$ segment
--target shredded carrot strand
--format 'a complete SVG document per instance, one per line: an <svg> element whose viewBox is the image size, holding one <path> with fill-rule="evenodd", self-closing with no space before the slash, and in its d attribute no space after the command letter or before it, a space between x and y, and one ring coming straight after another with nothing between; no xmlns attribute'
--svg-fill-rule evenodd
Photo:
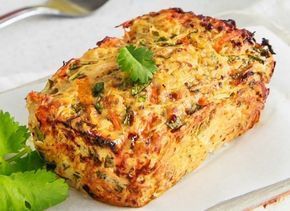
<svg viewBox="0 0 290 211"><path fill-rule="evenodd" d="M151 95L150 100L151 102L157 104L159 101L159 91L160 93L159 87L155 86L153 86L151 91Z"/></svg>
<svg viewBox="0 0 290 211"><path fill-rule="evenodd" d="M114 126L114 127L116 130L120 130L121 129L121 125L120 121L118 117L115 113L111 112L109 112L109 117L111 121Z"/></svg>
<svg viewBox="0 0 290 211"><path fill-rule="evenodd" d="M227 33L220 38L214 45L213 47L217 52L221 52L220 51L225 43L229 41L236 36L237 36L241 33L240 32L234 31L230 33Z"/></svg>

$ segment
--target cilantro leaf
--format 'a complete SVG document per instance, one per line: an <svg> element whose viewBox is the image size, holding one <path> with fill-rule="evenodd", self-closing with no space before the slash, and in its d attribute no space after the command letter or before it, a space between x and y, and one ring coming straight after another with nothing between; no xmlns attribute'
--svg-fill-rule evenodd
<svg viewBox="0 0 290 211"><path fill-rule="evenodd" d="M25 126L21 126L16 122L14 120L10 115L10 114L6 112L4 114L4 112L0 110L0 157L4 156L6 154L16 152L22 148L26 141L29 136L28 130Z"/></svg>
<svg viewBox="0 0 290 211"><path fill-rule="evenodd" d="M11 117L9 113L0 110L0 210L43 210L49 207L57 204L65 200L68 195L68 186L63 179L58 179L54 173L42 169L44 166L44 162L37 151L33 151L30 147L25 144L30 135L27 128L25 126L21 126Z"/></svg>
<svg viewBox="0 0 290 211"><path fill-rule="evenodd" d="M157 66L155 64L153 60L153 54L148 48L144 47L142 47L138 48L132 45L127 45L129 46L122 47L119 52L117 59L118 64L122 71L127 72L130 78L133 82L139 82L143 84L148 82L153 76L153 73L157 70Z"/></svg>
<svg viewBox="0 0 290 211"><path fill-rule="evenodd" d="M63 179L58 179L54 173L43 170L39 170L37 171L29 171L22 173L15 173L9 176L0 175L0 210L30 210L34 211L43 210L49 207L57 204L65 200L68 195L68 187Z"/></svg>
<svg viewBox="0 0 290 211"><path fill-rule="evenodd" d="M9 113L5 112L0 110L0 174L9 175L14 172L21 171L35 170L39 168L43 167L44 163L37 151L31 152L30 148L25 145L29 135L28 129L24 126L20 126L18 122L17 122L11 117ZM8 155L9 159L5 159Z"/></svg>
<svg viewBox="0 0 290 211"><path fill-rule="evenodd" d="M4 160L0 161L0 175L9 175L15 172L21 171L20 172L35 170L39 169L43 167L44 167L44 160L42 159L37 151L33 151L29 153L26 156L18 158L12 161L8 161Z"/></svg>

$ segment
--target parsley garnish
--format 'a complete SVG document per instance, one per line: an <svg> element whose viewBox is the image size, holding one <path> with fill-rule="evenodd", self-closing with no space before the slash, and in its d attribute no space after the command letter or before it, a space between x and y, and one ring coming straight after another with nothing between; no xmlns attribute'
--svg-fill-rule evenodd
<svg viewBox="0 0 290 211"><path fill-rule="evenodd" d="M265 61L259 57L252 55L248 55L249 58L255 61L257 61L262 64L264 64Z"/></svg>
<svg viewBox="0 0 290 211"><path fill-rule="evenodd" d="M97 102L95 105L95 108L99 114L101 114L103 107L100 103L101 102Z"/></svg>
<svg viewBox="0 0 290 211"><path fill-rule="evenodd" d="M26 143L30 135L27 128L25 126L21 126L11 117L9 113L5 113L0 110L0 188L0 210L44 210L63 201L68 195L68 186L63 179L58 179L55 174L44 169L44 162L37 151L33 151Z"/></svg>
<svg viewBox="0 0 290 211"><path fill-rule="evenodd" d="M131 95L134 96L140 94L144 89L145 91L145 88L150 84L148 83L144 84L134 84L134 85L131 90Z"/></svg>
<svg viewBox="0 0 290 211"><path fill-rule="evenodd" d="M138 48L132 45L128 45L128 46L123 47L120 49L117 61L122 71L127 72L130 78L133 82L138 82L144 84L148 82L153 76L153 73L157 70L157 66L155 64L153 60L153 54L148 48L144 47L142 47Z"/></svg>
<svg viewBox="0 0 290 211"><path fill-rule="evenodd" d="M95 84L92 90L93 96L96 97L100 95L104 90L104 82L99 82Z"/></svg>

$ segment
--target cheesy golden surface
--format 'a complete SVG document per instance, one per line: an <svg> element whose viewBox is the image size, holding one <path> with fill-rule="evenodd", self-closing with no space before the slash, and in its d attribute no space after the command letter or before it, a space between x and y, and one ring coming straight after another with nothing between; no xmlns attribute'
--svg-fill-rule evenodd
<svg viewBox="0 0 290 211"><path fill-rule="evenodd" d="M273 51L267 40L263 39L262 44L256 43L252 33L244 29L237 29L233 20L220 20L183 11L179 9L168 9L138 17L121 25L124 29L124 37L119 39L107 37L98 43L98 47L88 50L81 58L70 60L51 77L42 92L31 92L27 97L27 105L29 112L29 127L32 132L35 145L59 175L67 179L72 186L84 191L96 199L116 205L137 207L142 206L158 196L182 178L182 176L198 167L208 154L229 141L250 129L258 120L268 94L267 84L273 73L275 62L272 55ZM120 70L117 59L120 48L131 44L138 47L144 46L152 51L157 70L151 80L145 84L133 83L129 79L127 73Z"/></svg>

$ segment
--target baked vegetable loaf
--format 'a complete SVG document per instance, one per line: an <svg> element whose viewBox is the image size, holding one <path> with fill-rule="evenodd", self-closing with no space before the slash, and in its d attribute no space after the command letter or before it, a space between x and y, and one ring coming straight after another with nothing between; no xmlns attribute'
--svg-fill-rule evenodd
<svg viewBox="0 0 290 211"><path fill-rule="evenodd" d="M274 68L273 50L265 38L260 45L255 40L252 33L244 29L237 29L233 20L219 20L174 8L138 17L121 25L125 30L123 39L107 37L98 43L98 47L89 50L79 59L72 59L59 69L49 80L43 91L29 93L27 97L27 105L29 112L29 126L32 133L35 145L50 165L55 167L55 172L68 180L72 186L85 192L94 198L108 203L121 206L140 207L157 197L177 182L185 175L199 166L208 154L253 127L258 121L269 91L266 86L272 75ZM137 47L146 46L152 53L157 69L152 79L147 84L133 83L128 79L128 73L120 70L116 59L121 48L130 44Z"/></svg>

